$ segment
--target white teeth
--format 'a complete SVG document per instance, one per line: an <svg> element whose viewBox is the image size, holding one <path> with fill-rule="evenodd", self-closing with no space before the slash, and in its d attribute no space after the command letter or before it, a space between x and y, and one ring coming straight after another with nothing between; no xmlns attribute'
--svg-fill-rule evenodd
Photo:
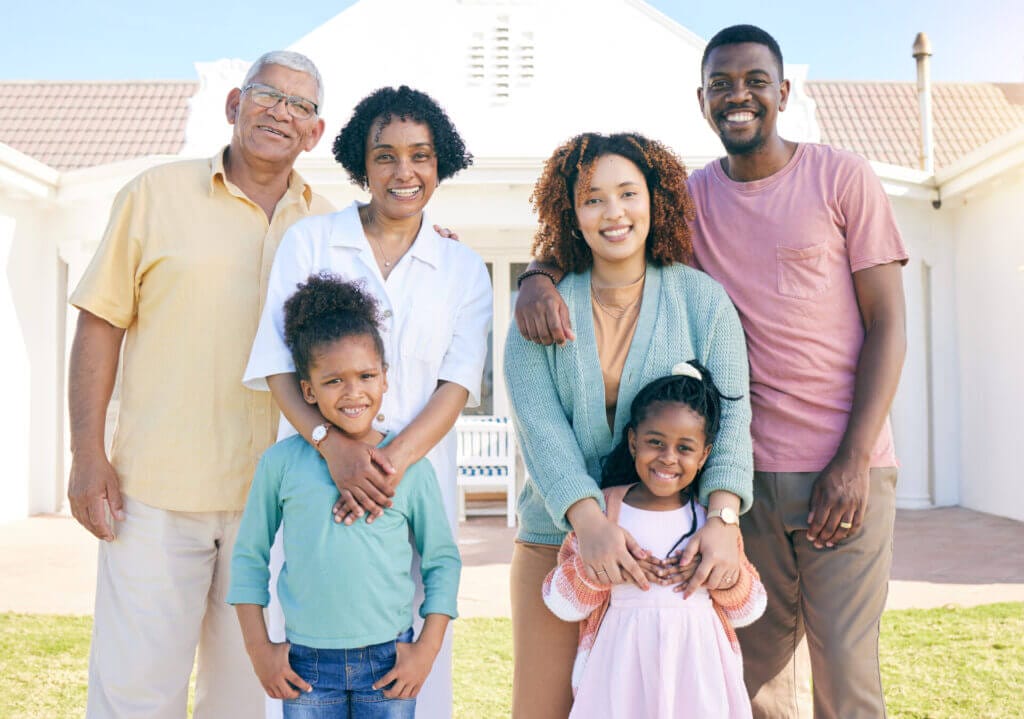
<svg viewBox="0 0 1024 719"><path fill-rule="evenodd" d="M752 121L755 117L754 113L750 112L740 112L736 113L730 113L726 115L726 119L732 122L747 122Z"/></svg>
<svg viewBox="0 0 1024 719"><path fill-rule="evenodd" d="M672 473L666 473L660 472L656 470L652 470L653 473L657 478L665 480L670 480L675 479L677 475Z"/></svg>
<svg viewBox="0 0 1024 719"><path fill-rule="evenodd" d="M602 232L606 237L617 238L625 236L630 231L629 227L610 230L606 230Z"/></svg>
<svg viewBox="0 0 1024 719"><path fill-rule="evenodd" d="M413 188L409 189L391 189L390 191L391 193L400 197L411 197L417 194L420 188Z"/></svg>
<svg viewBox="0 0 1024 719"><path fill-rule="evenodd" d="M341 412L347 416L354 417L359 416L364 410L364 408L342 408Z"/></svg>

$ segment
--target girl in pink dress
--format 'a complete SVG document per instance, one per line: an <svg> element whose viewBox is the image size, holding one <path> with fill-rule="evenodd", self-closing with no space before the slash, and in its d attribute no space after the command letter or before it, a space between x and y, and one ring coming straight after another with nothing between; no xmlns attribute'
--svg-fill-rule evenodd
<svg viewBox="0 0 1024 719"><path fill-rule="evenodd" d="M731 588L711 590L701 588L684 600L677 587L653 583L647 592L630 583L611 586L580 561L578 539L570 532L560 549L558 566L547 576L543 587L544 601L554 614L567 621L582 621L579 646L571 680L575 697L570 719L676 719L693 718L737 719L752 717L743 677L741 654L733 627L751 624L765 611L765 589L740 547L742 569ZM672 375L652 381L635 396L624 438L605 461L602 478L608 517L629 532L653 556L667 559L680 553L705 520L705 508L695 501L701 468L708 456L718 428L722 398L706 369L694 361L677 364Z"/></svg>

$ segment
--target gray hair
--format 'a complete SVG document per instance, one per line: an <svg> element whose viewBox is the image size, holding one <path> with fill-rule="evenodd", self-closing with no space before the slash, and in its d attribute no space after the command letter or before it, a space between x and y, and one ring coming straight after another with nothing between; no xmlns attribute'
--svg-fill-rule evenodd
<svg viewBox="0 0 1024 719"><path fill-rule="evenodd" d="M268 52L260 56L250 67L243 80L242 87L249 85L265 65L276 65L307 74L314 80L316 87L316 101L318 108L322 109L324 92L321 76L315 64L306 55L292 51L279 50Z"/></svg>

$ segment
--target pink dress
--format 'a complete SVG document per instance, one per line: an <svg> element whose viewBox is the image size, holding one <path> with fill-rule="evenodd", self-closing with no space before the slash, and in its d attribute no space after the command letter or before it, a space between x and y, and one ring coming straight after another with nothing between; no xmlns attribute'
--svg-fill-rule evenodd
<svg viewBox="0 0 1024 719"><path fill-rule="evenodd" d="M609 604L581 676L570 719L705 719L738 719L751 717L751 709L743 679L741 656L734 648L705 588L685 600L670 587L653 586L646 592L630 584L612 586ZM670 511L641 510L622 503L618 521L645 548L663 558L694 521L689 506ZM696 504L698 527L704 524L704 508Z"/></svg>

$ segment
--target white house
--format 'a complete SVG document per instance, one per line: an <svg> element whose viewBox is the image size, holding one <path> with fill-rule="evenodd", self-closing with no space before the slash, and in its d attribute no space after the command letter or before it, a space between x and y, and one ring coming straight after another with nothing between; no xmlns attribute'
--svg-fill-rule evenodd
<svg viewBox="0 0 1024 719"><path fill-rule="evenodd" d="M507 414L509 405L499 378L505 329L509 323L515 276L527 260L535 223L527 200L542 161L560 141L581 130L637 130L667 142L694 168L723 153L700 114L695 97L704 40L638 0L362 0L290 46L314 58L325 77L327 136L315 152L300 159L299 170L339 207L361 195L329 155L330 142L356 101L378 86L404 83L429 92L445 105L476 157L476 165L441 186L429 211L481 254L493 270L495 323L486 413ZM1023 420L1024 380L1019 370L1024 334L1024 85L937 84L932 92L935 123L934 171L918 170L920 115L917 92L912 83L808 82L806 65L786 65L795 90L782 120L782 133L793 140L827 142L861 152L871 160L889 195L912 258L904 273L908 306L909 356L892 414L901 466L899 504L916 508L953 504L1024 521L1024 490L1013 452ZM1 368L6 378L8 411L0 422L0 448L7 470L0 475L0 521L61 509L68 466L65 391L66 358L75 318L65 302L99 241L115 191L142 169L174 158L212 155L230 136L223 115L223 97L241 78L249 62L196 63L198 80L177 82L54 83L0 82L0 306ZM382 55L373 28L388 25L388 45L411 51Z"/></svg>

